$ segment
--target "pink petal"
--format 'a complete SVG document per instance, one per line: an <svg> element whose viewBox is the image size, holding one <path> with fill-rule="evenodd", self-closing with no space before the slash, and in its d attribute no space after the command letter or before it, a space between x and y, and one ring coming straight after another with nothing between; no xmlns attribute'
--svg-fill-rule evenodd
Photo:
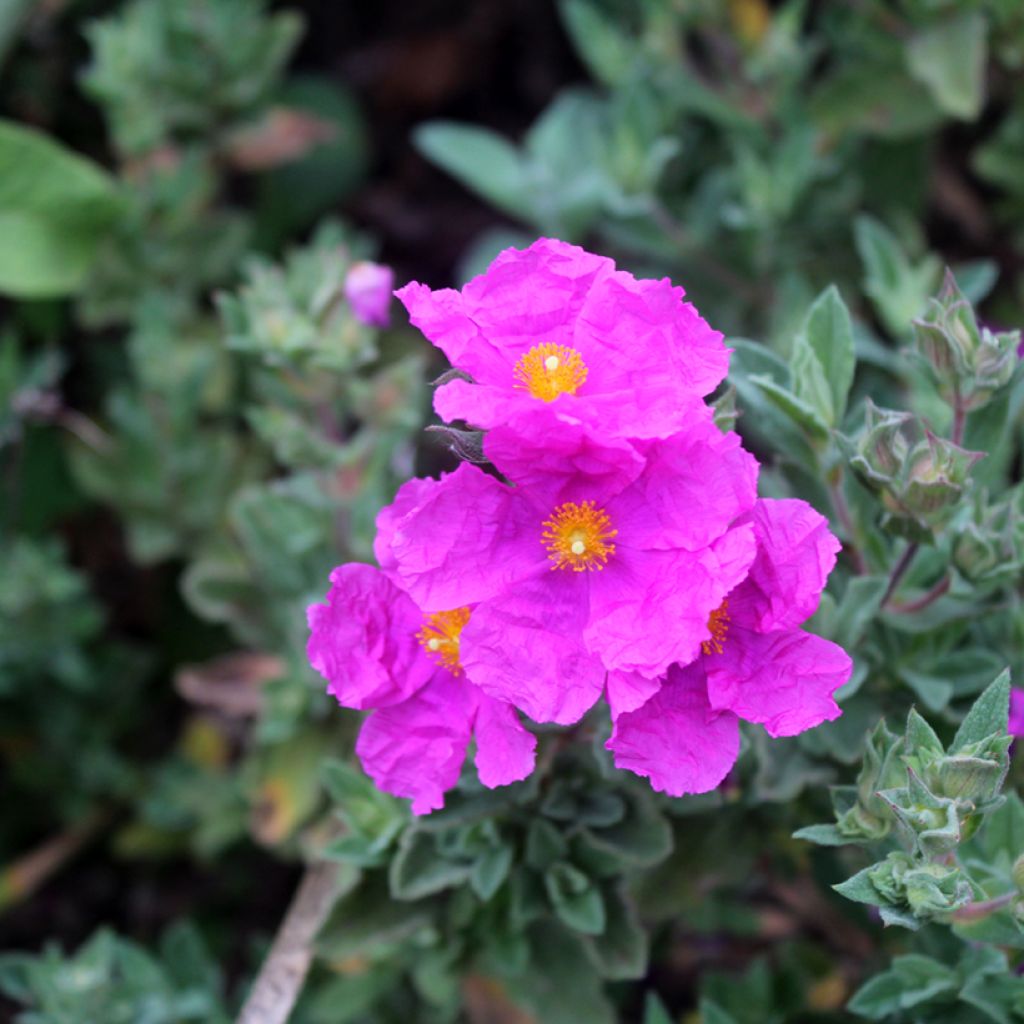
<svg viewBox="0 0 1024 1024"><path fill-rule="evenodd" d="M602 506L638 477L644 468L644 460L629 442L605 436L571 416L561 414L551 407L538 406L487 432L483 450L496 468L515 484L528 490L539 506L550 509L563 502L591 500Z"/></svg>
<svg viewBox="0 0 1024 1024"><path fill-rule="evenodd" d="M758 544L758 553L747 580L729 599L729 610L733 620L763 632L796 628L816 611L827 578L835 563L840 543L829 530L827 520L804 501L793 499L759 499L751 516Z"/></svg>
<svg viewBox="0 0 1024 1024"><path fill-rule="evenodd" d="M508 593L478 606L460 637L460 659L467 676L487 694L516 706L537 722L575 723L600 698L606 675L599 659L586 653L579 634L587 612L587 586L580 574L555 570L514 587Z"/></svg>
<svg viewBox="0 0 1024 1024"><path fill-rule="evenodd" d="M424 611L447 610L475 603L502 592L523 579L547 571L548 561L541 537L544 514L529 504L521 494L472 465L464 463L454 472L417 489L418 504L401 516L385 515L386 529L379 539L378 558Z"/></svg>
<svg viewBox="0 0 1024 1024"><path fill-rule="evenodd" d="M412 478L401 485L392 504L381 509L376 518L377 534L374 543L374 552L381 567L385 572L393 571L395 564L392 548L396 528L404 516L411 512L426 501L437 481L429 479Z"/></svg>
<svg viewBox="0 0 1024 1024"><path fill-rule="evenodd" d="M705 547L723 534L733 520L755 507L758 470L756 459L741 447L739 436L733 433L724 434L707 419L696 421L687 429L664 440L646 442L637 447L647 459L643 474L608 505L608 511L620 531L619 538L622 544L637 548L666 550L676 548L695 550Z"/></svg>
<svg viewBox="0 0 1024 1024"><path fill-rule="evenodd" d="M481 693L474 728L477 747L476 765L480 781L489 788L505 785L524 779L533 771L535 760L536 737L525 729L512 706Z"/></svg>
<svg viewBox="0 0 1024 1024"><path fill-rule="evenodd" d="M513 387L512 369L522 354L538 343L549 341L571 345L571 333L586 295L597 277L613 269L611 261L557 240L540 239L526 250L507 249L494 260L486 273L470 281L460 293L448 289L432 292L421 284L411 284L395 293L409 310L411 322L447 355L452 365L469 373L479 383Z"/></svg>
<svg viewBox="0 0 1024 1024"><path fill-rule="evenodd" d="M689 793L703 793L714 789L722 782L735 762L739 751L738 719L732 713L713 710L708 703L703 674L698 664L684 668L674 667L669 671L665 685L639 709L622 715L615 720L612 735L605 746L613 752L616 766L648 778L655 790L677 797Z"/></svg>
<svg viewBox="0 0 1024 1024"><path fill-rule="evenodd" d="M307 655L312 666L328 680L328 689L343 705L357 709L398 703L407 699L427 681L435 669L415 638L424 618L410 598L396 587L380 570L367 565L351 563L333 569L326 604L312 604L306 612L311 633L307 647Z"/></svg>
<svg viewBox="0 0 1024 1024"><path fill-rule="evenodd" d="M399 797L411 798L413 814L425 814L444 805L444 794L457 783L468 744L478 698L473 687L440 670L421 691L403 703L376 711L365 720L356 742L356 753L364 768L380 789Z"/></svg>
<svg viewBox="0 0 1024 1024"><path fill-rule="evenodd" d="M688 664L700 654L701 643L711 635L707 624L712 612L720 606L727 593L744 577L755 554L753 531L749 525L730 530L713 545L700 551L637 551L619 548L602 571L590 573L590 616L583 635L588 650L599 655L607 669L635 672L650 677L660 676L673 662Z"/></svg>
<svg viewBox="0 0 1024 1024"><path fill-rule="evenodd" d="M610 709L612 720L616 719L621 715L639 708L660 689L664 682L664 678L650 678L631 672L612 671L608 673L606 688L606 696Z"/></svg>
<svg viewBox="0 0 1024 1024"><path fill-rule="evenodd" d="M853 667L850 657L841 647L816 635L799 630L758 633L732 623L722 644L722 653L704 657L710 701L713 707L730 710L745 720L762 723L772 736L793 736L842 714L831 695L849 679Z"/></svg>
<svg viewBox="0 0 1024 1024"><path fill-rule="evenodd" d="M1016 688L1011 688L1010 703L1010 710L1008 726L1008 734L1018 737L1024 736L1024 689Z"/></svg>
<svg viewBox="0 0 1024 1024"><path fill-rule="evenodd" d="M635 405L642 407L645 389L667 386L679 393L700 397L709 394L726 376L730 353L724 346L721 333L711 329L692 305L683 301L684 291L667 280L638 280L622 270L596 281L578 322L574 345L582 354L592 374L595 392L619 391L634 396ZM680 425L667 423L661 437Z"/></svg>

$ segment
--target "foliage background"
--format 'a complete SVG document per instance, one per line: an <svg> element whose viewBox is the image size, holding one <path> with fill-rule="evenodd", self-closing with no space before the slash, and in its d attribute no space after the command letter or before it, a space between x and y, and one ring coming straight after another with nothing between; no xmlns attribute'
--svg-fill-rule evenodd
<svg viewBox="0 0 1024 1024"><path fill-rule="evenodd" d="M958 359L910 328L939 292L946 264L994 333L1021 323L1024 14L1013 0L626 2L603 0L264 5L256 0L82 0L0 7L0 454L3 490L0 591L0 944L5 1013L32 1006L37 1021L140 1020L230 1020L308 862L329 847L350 887L328 927L295 1021L574 1019L659 1021L699 1012L705 1024L748 1020L1019 1019L1019 925L1008 911L974 950L941 923L895 936L828 888L867 863L858 851L815 851L790 833L829 815L827 785L855 780L868 732L884 713L897 730L915 703L947 743L973 700L1006 665L1021 675L1021 376L1008 340ZM639 274L673 277L735 347L732 386L720 404L765 464L764 494L798 494L829 514L848 547L814 627L851 648L858 666L838 724L776 744L752 734L735 776L711 797L668 802L607 771L592 721L567 742L550 734L545 778L490 802L467 785L446 816L418 829L348 766L357 716L337 711L305 663L303 605L323 592L331 565L368 556L373 517L404 477L453 465L443 444L421 433L440 361L403 323L381 333L358 323L338 295L351 262L373 257L434 286L463 281L499 249L546 233L586 244ZM975 466L940 445L923 474L879 465L867 398L988 456ZM961 861L982 864L976 902L1014 885L1009 868L1024 848L1023 812L1014 797Z"/></svg>

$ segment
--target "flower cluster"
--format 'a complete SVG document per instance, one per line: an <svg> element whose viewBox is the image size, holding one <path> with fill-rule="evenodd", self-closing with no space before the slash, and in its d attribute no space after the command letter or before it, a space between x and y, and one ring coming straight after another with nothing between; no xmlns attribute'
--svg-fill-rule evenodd
<svg viewBox="0 0 1024 1024"><path fill-rule="evenodd" d="M461 371L435 393L439 416L484 431L483 450L496 474L467 463L438 480L411 479L379 516L376 553L381 569L349 564L335 570L326 604L311 607L309 657L345 706L376 709L363 725L356 752L381 789L411 798L417 814L443 805L443 793L454 785L472 736L480 780L489 787L525 778L533 769L535 740L518 713L540 723L572 724L604 696L614 721L609 746L617 765L649 778L654 788L675 795L711 790L721 782L738 756L740 718L763 725L772 736L791 736L840 714L832 694L850 677L851 661L841 648L799 628L814 611L839 547L824 518L802 501L757 499L758 466L735 433L718 430L705 399L726 376L729 354L722 339L668 281L637 280L605 258L544 238L525 250L507 250L460 291L410 284L396 292L414 323Z"/></svg>

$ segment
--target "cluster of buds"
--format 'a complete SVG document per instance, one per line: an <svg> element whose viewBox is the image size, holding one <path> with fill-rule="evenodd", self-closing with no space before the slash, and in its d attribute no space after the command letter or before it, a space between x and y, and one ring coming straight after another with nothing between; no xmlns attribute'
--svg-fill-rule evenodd
<svg viewBox="0 0 1024 1024"><path fill-rule="evenodd" d="M1008 673L1003 673L978 699L947 749L930 726L914 709L909 714L904 735L893 735L882 722L868 735L863 765L855 787L833 787L836 824L814 826L796 835L824 845L867 844L887 839L891 832L901 847L834 888L850 899L878 907L884 922L915 928L928 919L947 916L972 900L972 884L956 855L958 847L974 835L984 816L1004 802L1000 792L1009 767L1009 748L1013 738L1007 732L1010 692Z"/></svg>
<svg viewBox="0 0 1024 1024"><path fill-rule="evenodd" d="M966 412L980 408L989 402L994 393L1008 384L1016 368L1021 337L1020 331L994 332L978 324L975 313L970 303L959 289L951 272L947 270L942 289L938 297L930 300L926 315L912 323L916 347L933 371L941 393L946 400Z"/></svg>
<svg viewBox="0 0 1024 1024"><path fill-rule="evenodd" d="M255 258L246 268L246 282L236 294L220 294L218 302L228 333L230 347L260 355L270 365L292 365L303 363L340 371L349 371L372 360L376 354L375 333L371 328L387 325L392 279L390 268L357 260L350 242L335 225L326 225L307 247L291 251L283 266Z"/></svg>
<svg viewBox="0 0 1024 1024"><path fill-rule="evenodd" d="M850 465L866 485L879 493L885 511L882 524L884 528L915 541L927 541L952 518L968 486L971 468L983 453L969 451L932 433L914 414L878 408L868 399L865 410L865 426L854 440Z"/></svg>
<svg viewBox="0 0 1024 1024"><path fill-rule="evenodd" d="M1024 488L1018 486L1002 501L990 504L986 493L982 492L975 497L969 519L956 528L952 555L955 566L962 575L976 585L999 585L1020 575L1024 568Z"/></svg>

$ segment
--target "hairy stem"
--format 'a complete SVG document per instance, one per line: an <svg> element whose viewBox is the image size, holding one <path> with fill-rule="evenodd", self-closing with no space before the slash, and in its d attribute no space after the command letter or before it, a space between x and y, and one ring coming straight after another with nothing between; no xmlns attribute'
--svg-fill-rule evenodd
<svg viewBox="0 0 1024 1024"><path fill-rule="evenodd" d="M868 570L867 564L861 551L856 542L856 532L851 513L842 488L842 477L838 476L830 485L829 490L836 516L850 542L844 548L852 559L856 572L860 575L866 574Z"/></svg>
<svg viewBox="0 0 1024 1024"><path fill-rule="evenodd" d="M886 590L881 602L882 608L888 603L911 564L919 548L918 543L914 542L908 544L901 557L893 570Z"/></svg>
<svg viewBox="0 0 1024 1024"><path fill-rule="evenodd" d="M942 577L931 589L919 598L909 602L892 604L892 610L901 613L915 613L927 607L943 596L949 589L951 585L951 577L947 574Z"/></svg>
<svg viewBox="0 0 1024 1024"><path fill-rule="evenodd" d="M237 1020L237 1024L285 1024L301 991L313 958L313 943L340 892L339 864L318 861L307 868L271 947Z"/></svg>

